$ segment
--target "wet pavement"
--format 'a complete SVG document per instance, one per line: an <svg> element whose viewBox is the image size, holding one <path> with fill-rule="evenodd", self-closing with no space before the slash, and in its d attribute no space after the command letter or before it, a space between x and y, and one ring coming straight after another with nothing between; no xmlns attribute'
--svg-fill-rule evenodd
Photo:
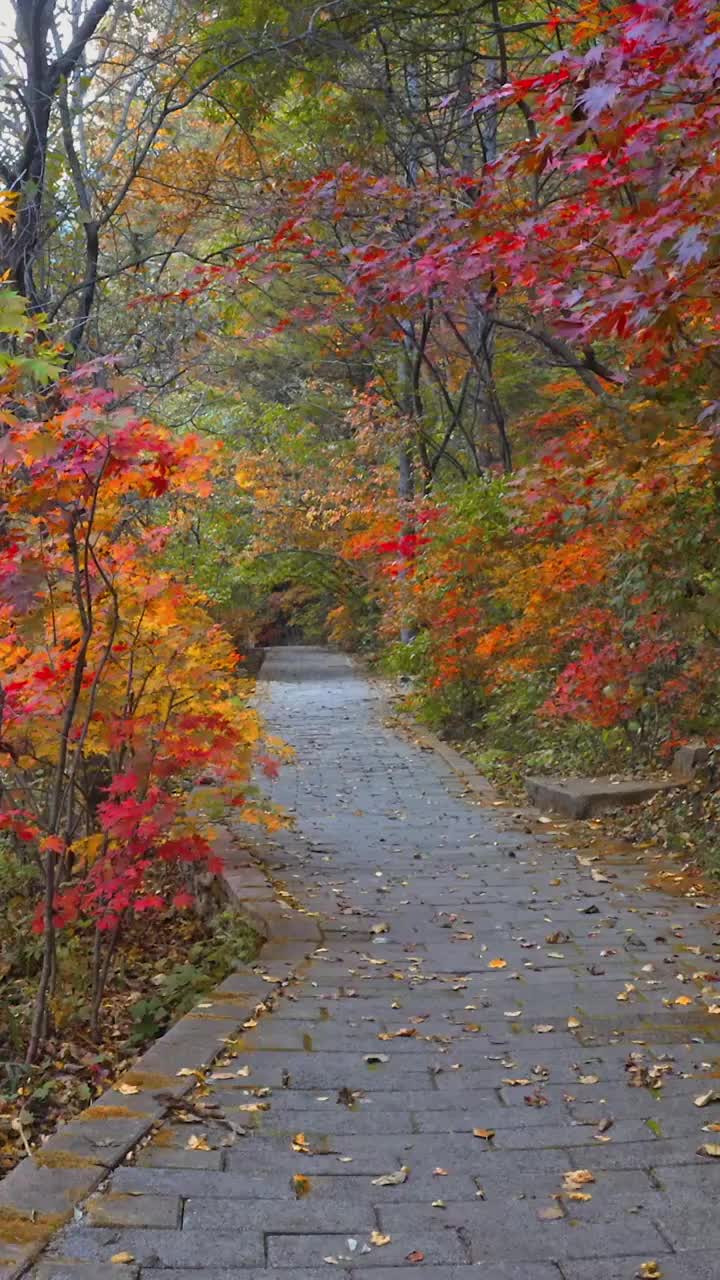
<svg viewBox="0 0 720 1280"><path fill-rule="evenodd" d="M273 786L273 797L295 817L295 831L275 838L269 854L273 872L304 908L319 912L324 942L272 1012L247 1029L198 1101L216 1115L171 1116L152 1142L113 1175L32 1274L39 1280L163 1275L164 1280L256 1280L274 1271L302 1280L373 1271L374 1280L470 1280L653 1280L716 1280L720 1275L719 1179L720 1083L720 954L715 911L647 889L640 866L606 864L535 835L467 795L465 783L444 760L386 724L381 694L347 658L317 648L270 650L263 671L263 709L271 728L298 751Z"/></svg>

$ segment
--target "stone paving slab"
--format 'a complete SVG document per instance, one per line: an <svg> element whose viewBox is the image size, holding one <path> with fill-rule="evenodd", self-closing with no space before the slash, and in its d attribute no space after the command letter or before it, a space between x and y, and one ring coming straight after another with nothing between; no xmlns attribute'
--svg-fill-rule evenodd
<svg viewBox="0 0 720 1280"><path fill-rule="evenodd" d="M237 999L258 1003L274 991L273 1010L233 1039L195 1101L218 1109L214 1117L181 1125L172 1116L133 1154L131 1126L157 1100L144 1088L107 1148L92 1148L92 1124L77 1153L80 1168L96 1179L126 1150L129 1154L31 1273L34 1280L148 1280L252 1280L284 1274L296 1280L357 1280L370 1269L377 1280L634 1280L641 1263L656 1258L666 1280L719 1280L720 1231L716 1210L720 1164L697 1154L720 1107L694 1105L720 1075L720 1016L712 1013L720 963L720 914L648 889L642 866L615 861L584 862L510 810L493 808L470 766L429 750L386 725L382 695L346 658L319 650L289 649L269 653L260 703L272 729L298 749L295 763L284 768L271 794L295 819L295 828L265 842L267 868L313 915L288 926L285 908L270 913L257 871L251 878L256 908L285 932L266 960L269 974L287 986L233 974L213 1000L212 1017L230 1019ZM205 1031L198 1017L189 1021L170 1050L158 1046L158 1072ZM575 1199L566 1174L588 1171ZM118 1251L133 1257L125 1266L109 1263Z"/></svg>

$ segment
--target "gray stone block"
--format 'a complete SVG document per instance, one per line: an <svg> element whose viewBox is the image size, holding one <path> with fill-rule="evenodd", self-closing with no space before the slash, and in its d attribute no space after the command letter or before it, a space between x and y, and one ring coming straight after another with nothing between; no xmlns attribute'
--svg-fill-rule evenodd
<svg viewBox="0 0 720 1280"><path fill-rule="evenodd" d="M380 1268L373 1272L374 1280L418 1280L418 1276L425 1280L564 1280L557 1265L550 1263L534 1263L530 1277L525 1263L488 1263L480 1262L469 1266L417 1265L410 1265L387 1268Z"/></svg>
<svg viewBox="0 0 720 1280"><path fill-rule="evenodd" d="M600 779L571 779L547 777L527 777L524 782L530 801L541 809L554 811L575 819L588 818L611 809L629 807L642 803L660 791L670 790L678 786L677 780L659 779L652 780L640 779L617 781L610 778Z"/></svg>
<svg viewBox="0 0 720 1280"><path fill-rule="evenodd" d="M566 1280L628 1280L637 1275L641 1263L651 1258L657 1262L662 1274L662 1280L718 1280L718 1254L716 1250L693 1250L682 1254L672 1254L661 1252L645 1255L636 1252L620 1258L608 1259L601 1257L582 1262L563 1262L563 1275Z"/></svg>
<svg viewBox="0 0 720 1280"><path fill-rule="evenodd" d="M103 1227L141 1227L175 1229L179 1227L181 1218L181 1199L177 1196L172 1196L131 1192L126 1194L118 1190L112 1189L91 1197L85 1206L84 1215L89 1225Z"/></svg>
<svg viewBox="0 0 720 1280"><path fill-rule="evenodd" d="M90 1164L112 1167L124 1157L148 1131L152 1123L150 1117L100 1118L88 1121L78 1118L60 1127L56 1133L50 1137L36 1157L39 1163L47 1163L49 1167L61 1165L67 1168L74 1157L79 1166Z"/></svg>
<svg viewBox="0 0 720 1280"><path fill-rule="evenodd" d="M136 1163L139 1168L166 1170L220 1170L223 1162L223 1150L204 1151L200 1150L187 1150L182 1146L175 1146L151 1143L137 1153Z"/></svg>
<svg viewBox="0 0 720 1280"><path fill-rule="evenodd" d="M136 1280L139 1275L139 1268L131 1264L102 1266L95 1263L77 1263L46 1260L37 1264L30 1274L30 1280Z"/></svg>
<svg viewBox="0 0 720 1280"><path fill-rule="evenodd" d="M250 1268L265 1265L262 1232L237 1231L233 1234L218 1236L214 1232L143 1229L124 1229L71 1226L63 1232L56 1246L59 1256L108 1266L111 1256L119 1252L129 1252L142 1270L191 1267Z"/></svg>
<svg viewBox="0 0 720 1280"><path fill-rule="evenodd" d="M37 1164L33 1158L27 1157L0 1182L0 1214L13 1210L22 1214L68 1214L77 1202L92 1191L104 1175L104 1170L97 1166L66 1168L51 1168Z"/></svg>
<svg viewBox="0 0 720 1280"><path fill-rule="evenodd" d="M368 1237L341 1235L269 1235L267 1239L268 1265L272 1268L296 1268L306 1266L320 1266L327 1257L339 1259L338 1265L360 1269L402 1266L410 1253L415 1251L423 1253L425 1263L461 1263L469 1261L467 1250L456 1230L446 1228L430 1229L426 1227L410 1238L403 1233L402 1240L394 1240L384 1247L371 1247L367 1253L362 1253L362 1246L369 1243Z"/></svg>
<svg viewBox="0 0 720 1280"><path fill-rule="evenodd" d="M185 1205L183 1223L185 1229L208 1229L218 1233L247 1229L259 1230L267 1234L304 1233L346 1233L350 1235L367 1235L375 1225L375 1217L371 1205L360 1202L324 1202L318 1197L307 1196L293 1203L275 1199L221 1199L217 1198L189 1199Z"/></svg>
<svg viewBox="0 0 720 1280"><path fill-rule="evenodd" d="M710 754L707 744L701 741L692 741L678 748L673 755L671 770L674 778L682 781L686 781L692 778L696 770L708 762Z"/></svg>
<svg viewBox="0 0 720 1280"><path fill-rule="evenodd" d="M251 1167L242 1173L223 1172L205 1169L202 1174L190 1169L167 1169L125 1166L118 1169L113 1176L112 1185L114 1191L144 1196L151 1195L201 1198L256 1199L260 1200L275 1199L288 1201L297 1199L289 1176L281 1178L274 1173L259 1173Z"/></svg>

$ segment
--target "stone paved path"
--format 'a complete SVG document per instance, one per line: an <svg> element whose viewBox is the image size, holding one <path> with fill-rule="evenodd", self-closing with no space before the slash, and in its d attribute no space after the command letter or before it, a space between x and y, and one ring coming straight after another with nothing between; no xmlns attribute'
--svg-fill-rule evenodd
<svg viewBox="0 0 720 1280"><path fill-rule="evenodd" d="M633 863L581 863L573 853L509 827L463 795L463 785L442 760L384 726L377 695L346 659L318 650L293 648L268 655L266 709L273 728L298 748L297 765L284 770L275 794L297 817L297 833L278 841L272 858L291 891L325 915L325 940L306 972L246 1037L213 1084L212 1098L231 1122L250 1131L231 1142L227 1126L167 1124L130 1166L122 1167L55 1245L54 1257L87 1261L82 1269L46 1262L34 1272L38 1278L156 1276L171 1280L257 1280L272 1274L297 1280L358 1276L367 1267L380 1280L628 1280L644 1274L670 1280L716 1280L720 1275L719 1161L696 1154L699 1144L715 1140L702 1126L720 1119L720 1105L695 1106L718 1076L713 987L719 972L714 913L647 891ZM123 1251L132 1256L125 1268L108 1260ZM397 1186L377 1182L397 1174ZM202 1145L188 1150L191 1133Z"/></svg>

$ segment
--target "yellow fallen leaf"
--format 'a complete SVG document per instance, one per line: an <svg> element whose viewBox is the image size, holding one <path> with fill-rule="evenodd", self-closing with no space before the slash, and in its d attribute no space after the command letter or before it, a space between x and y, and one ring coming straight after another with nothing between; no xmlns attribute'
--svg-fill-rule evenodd
<svg viewBox="0 0 720 1280"><path fill-rule="evenodd" d="M270 1110L270 1103L257 1102L259 1103L253 1103L240 1105L237 1109L242 1112L247 1113L251 1113L264 1112Z"/></svg>
<svg viewBox="0 0 720 1280"><path fill-rule="evenodd" d="M212 1149L206 1137L191 1134L186 1145L186 1149L191 1150L209 1151Z"/></svg>
<svg viewBox="0 0 720 1280"><path fill-rule="evenodd" d="M304 1175L295 1174L292 1179L293 1188L296 1198L300 1199L309 1194L311 1187L311 1182L310 1178Z"/></svg>
<svg viewBox="0 0 720 1280"><path fill-rule="evenodd" d="M637 1280L662 1280L663 1273L656 1260L649 1260L640 1264L640 1266L636 1274Z"/></svg>
<svg viewBox="0 0 720 1280"><path fill-rule="evenodd" d="M373 1230L370 1237L370 1240L373 1245L380 1247L387 1245L391 1242L391 1236L380 1232L376 1230Z"/></svg>
<svg viewBox="0 0 720 1280"><path fill-rule="evenodd" d="M593 1085L599 1083L599 1077L595 1075L582 1075L578 1077L578 1083L585 1085Z"/></svg>
<svg viewBox="0 0 720 1280"><path fill-rule="evenodd" d="M126 1083L119 1083L116 1087L117 1091L122 1094L127 1096L136 1094L140 1092L140 1088L139 1086Z"/></svg>
<svg viewBox="0 0 720 1280"><path fill-rule="evenodd" d="M131 1263L135 1260L135 1256L131 1253L124 1251L111 1256L110 1262L114 1264L126 1264Z"/></svg>
<svg viewBox="0 0 720 1280"><path fill-rule="evenodd" d="M249 1065L245 1065L236 1072L237 1077L248 1077L251 1073L251 1069Z"/></svg>
<svg viewBox="0 0 720 1280"><path fill-rule="evenodd" d="M492 959L489 963L489 968L491 969L498 970L507 967L507 960L496 958L498 959Z"/></svg>
<svg viewBox="0 0 720 1280"><path fill-rule="evenodd" d="M585 1169L567 1170L563 1175L563 1188L567 1191L575 1191L581 1186L595 1182L595 1178L591 1171Z"/></svg>
<svg viewBox="0 0 720 1280"><path fill-rule="evenodd" d="M678 1006L685 1007L693 1004L694 1002L692 997L684 996L680 996L674 999L674 1004Z"/></svg>
<svg viewBox="0 0 720 1280"><path fill-rule="evenodd" d="M577 1191L568 1192L568 1199L577 1202L586 1202L591 1200L592 1196L590 1193Z"/></svg>
<svg viewBox="0 0 720 1280"><path fill-rule="evenodd" d="M569 1017L567 1020L567 1025L569 1029L574 1029L579 1028L582 1024L580 1020L576 1017Z"/></svg>
<svg viewBox="0 0 720 1280"><path fill-rule="evenodd" d="M311 1150L307 1139L304 1133L300 1132L295 1134L291 1144L294 1151L307 1154L311 1154Z"/></svg>
<svg viewBox="0 0 720 1280"><path fill-rule="evenodd" d="M489 1141L495 1136L495 1131L491 1129L479 1128L474 1128L472 1132L475 1137Z"/></svg>
<svg viewBox="0 0 720 1280"><path fill-rule="evenodd" d="M720 1158L720 1144L711 1143L707 1143L700 1146L697 1150L697 1154L699 1154L715 1158Z"/></svg>

